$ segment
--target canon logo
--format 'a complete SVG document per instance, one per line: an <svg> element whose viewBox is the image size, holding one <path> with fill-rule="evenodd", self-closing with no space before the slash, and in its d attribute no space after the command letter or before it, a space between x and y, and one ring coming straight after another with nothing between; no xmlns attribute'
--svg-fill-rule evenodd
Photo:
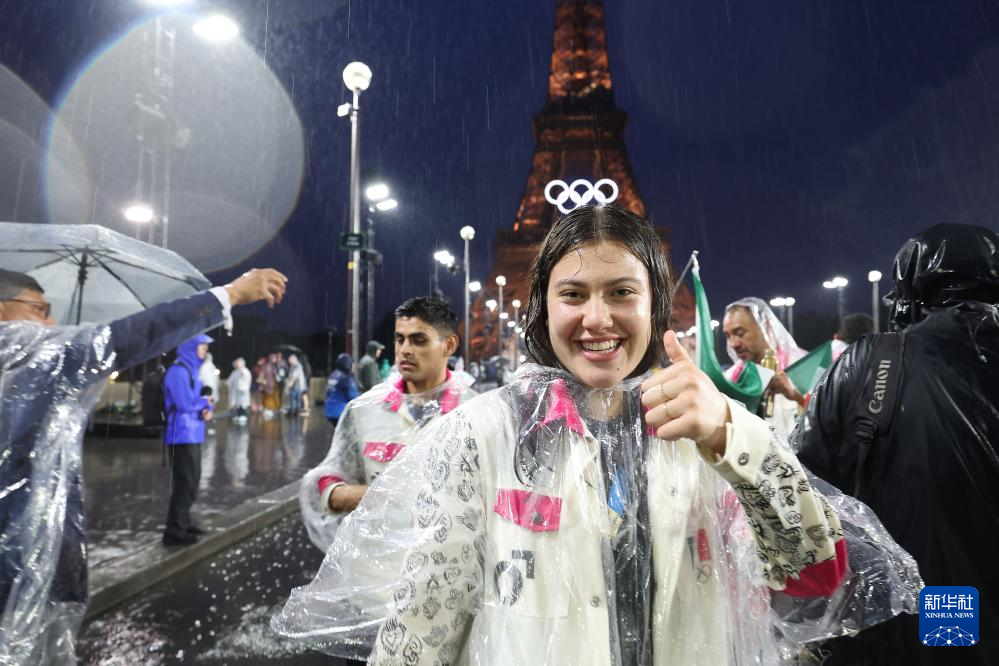
<svg viewBox="0 0 999 666"><path fill-rule="evenodd" d="M868 406L870 412L876 414L882 411L888 376L891 365L891 360L882 360L878 367L875 378L875 383L874 398L870 401Z"/></svg>

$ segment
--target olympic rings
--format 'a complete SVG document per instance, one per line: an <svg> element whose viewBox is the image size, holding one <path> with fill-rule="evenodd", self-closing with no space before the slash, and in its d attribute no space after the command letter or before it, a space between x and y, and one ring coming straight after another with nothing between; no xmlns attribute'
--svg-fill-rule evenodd
<svg viewBox="0 0 999 666"><path fill-rule="evenodd" d="M594 200L598 203L610 203L616 200L619 194L618 184L606 177L593 184L584 179L578 179L569 184L562 180L553 180L546 185L544 192L546 200L557 207L563 214L567 214L579 206L584 206ZM561 188L558 194L553 196L551 191L557 187ZM611 194L607 194L601 189L609 186ZM570 207L565 206L570 200L573 205Z"/></svg>

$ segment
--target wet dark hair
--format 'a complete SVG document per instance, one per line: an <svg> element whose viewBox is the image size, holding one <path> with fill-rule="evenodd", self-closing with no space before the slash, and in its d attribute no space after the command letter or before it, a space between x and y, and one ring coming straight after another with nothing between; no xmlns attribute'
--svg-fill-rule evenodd
<svg viewBox="0 0 999 666"><path fill-rule="evenodd" d="M436 329L445 337L452 335L457 335L457 316L454 309L449 300L437 297L418 297L407 300L395 309L395 318L418 318Z"/></svg>
<svg viewBox="0 0 999 666"><path fill-rule="evenodd" d="M845 316L842 320L839 328L836 333L838 339L848 344L852 344L864 336L874 333L874 322L871 316L861 313L853 313Z"/></svg>
<svg viewBox="0 0 999 666"><path fill-rule="evenodd" d="M40 285L34 278L29 275L24 273L0 269L0 300L8 300L17 297L17 295L26 290L34 291L40 293L44 293L44 289Z"/></svg>
<svg viewBox="0 0 999 666"><path fill-rule="evenodd" d="M564 256L586 244L604 241L617 243L638 259L648 271L651 294L652 313L650 342L645 354L630 376L641 375L663 359L662 337L670 325L672 282L662 240L648 220L625 209L610 204L591 207L579 207L555 222L541 244L530 271L530 292L525 315L525 342L528 353L534 361L542 365L564 369L554 352L549 335L547 304L547 290L553 268Z"/></svg>

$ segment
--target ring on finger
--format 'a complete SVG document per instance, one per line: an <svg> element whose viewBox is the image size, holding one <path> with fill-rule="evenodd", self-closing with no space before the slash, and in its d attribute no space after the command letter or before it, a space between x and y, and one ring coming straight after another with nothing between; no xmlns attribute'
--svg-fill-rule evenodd
<svg viewBox="0 0 999 666"><path fill-rule="evenodd" d="M666 395L664 388L664 384L660 383L659 385L660 391L663 401L664 404L669 401L670 398Z"/></svg>
<svg viewBox="0 0 999 666"><path fill-rule="evenodd" d="M664 410L668 421L673 419L672 415L668 406L668 401L667 401L663 403Z"/></svg>

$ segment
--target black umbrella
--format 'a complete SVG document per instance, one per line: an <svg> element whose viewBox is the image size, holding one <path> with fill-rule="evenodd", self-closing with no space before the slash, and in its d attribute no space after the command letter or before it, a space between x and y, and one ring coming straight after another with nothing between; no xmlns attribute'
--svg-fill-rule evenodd
<svg viewBox="0 0 999 666"><path fill-rule="evenodd" d="M286 358L290 354L294 354L301 362L307 380L311 379L312 375L311 365L307 356L302 350L301 348L291 344L281 344L273 347L272 351L282 353Z"/></svg>

